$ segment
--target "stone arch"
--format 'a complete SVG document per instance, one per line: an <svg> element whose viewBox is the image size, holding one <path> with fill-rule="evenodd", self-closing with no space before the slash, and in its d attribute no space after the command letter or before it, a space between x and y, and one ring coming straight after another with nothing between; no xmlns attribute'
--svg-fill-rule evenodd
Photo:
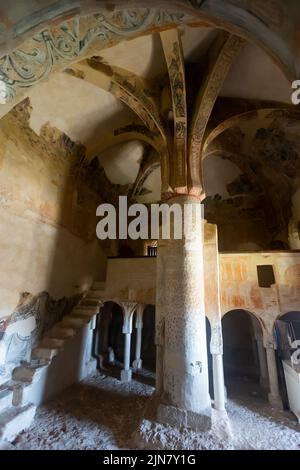
<svg viewBox="0 0 300 470"><path fill-rule="evenodd" d="M61 67L57 66L57 59L51 63L47 54L44 59L48 75L53 70L63 69L69 63L101 49L129 38L133 38L154 30L161 30L181 24L188 24L195 25L204 23L208 26L225 29L231 33L239 35L263 48L282 69L289 79L296 77L294 60L292 51L280 36L277 24L276 35L271 19L272 15L277 17L280 25L289 13L281 11L279 5L268 5L261 11L257 12L250 9L237 8L233 9L228 5L228 11L222 9L222 14L218 5L211 5L210 13L204 12L202 5L195 5L190 1L182 1L176 5L176 12L170 8L170 1L153 2L153 8L146 8L142 5L132 5L130 10L126 9L120 0L115 2L115 11L111 12L94 0L87 6L81 5L76 8L70 6L63 9L56 9L36 11L34 20L29 14L27 19L29 27L24 27L27 18L23 18L23 26L21 34L16 28L12 36L12 31L15 25L11 24L11 30L5 32L2 44L4 44L2 61L8 66L9 70L2 74L2 82L8 84L12 93L15 84L22 87L32 86L38 80L34 73L27 73L23 70L23 79L24 83L20 83L17 67L13 67L14 61L18 59L18 54L13 54L22 44L23 56L23 61L36 44L35 35L43 43L48 42L49 49L48 54L56 51ZM241 11L245 17L247 28L241 25L240 18ZM38 64L36 60L33 67L38 70ZM60 28L62 24L66 25L64 31ZM59 48L57 38L60 42Z"/></svg>
<svg viewBox="0 0 300 470"><path fill-rule="evenodd" d="M18 44L22 43L22 48L11 50L7 47L4 55L0 60L0 102L6 103L12 100L12 104L3 109L2 115L9 110L11 106L17 103L23 92L43 80L49 78L53 72L61 71L95 54L124 40L132 39L156 31L162 31L182 25L200 26L204 24L224 31L225 40L222 49L212 70L208 75L204 89L199 92L200 103L194 117L189 139L189 151L185 158L177 156L172 167L188 169L183 188L177 191L186 190L197 196L203 196L201 164L201 152L206 125L228 69L234 56L243 44L244 40L253 42L265 50L286 74L293 77L295 71L291 51L286 47L284 55L281 47L273 48L275 36L270 17L280 18L280 23L286 12L282 11L280 7L272 4L254 11L249 8L242 13L248 17L247 29L240 25L240 16L228 5L229 14L223 8L220 12L217 5L211 5L210 14L202 8L202 4L182 0L173 11L168 2L155 3L152 8L132 4L130 9L124 7L121 1L116 1L113 11L96 3L86 11L83 5L70 11L66 8L69 13L54 10L39 21L39 28L43 25L44 29L37 32L33 26L30 31L36 33L30 38L28 30L18 37ZM167 140L162 132L160 136L163 143L161 153L162 194L168 195L173 186L176 193L177 178L173 178L169 162L170 158ZM132 99L124 94L125 90L114 83L112 87L120 99L126 102L135 101L137 96ZM202 106L203 93L206 94L209 105ZM83 78L80 70L77 78ZM143 118L144 112L136 114ZM156 128L161 128L156 121ZM259 17L264 19L257 23Z"/></svg>
<svg viewBox="0 0 300 470"><path fill-rule="evenodd" d="M151 138L141 132L136 131L136 132L129 131L123 130L125 131L117 135L113 134L107 134L103 140L99 141L88 150L86 155L88 160L92 159L93 157L110 148L116 145L128 142L132 140L138 140L150 146L159 153L159 150Z"/></svg>
<svg viewBox="0 0 300 470"><path fill-rule="evenodd" d="M276 115L289 114L295 117L299 118L300 114L298 110L292 108L288 110L286 109L286 105L278 106L274 107L274 104L270 103L269 106L267 103L261 107L254 107L252 109L230 116L226 119L222 121L206 134L203 147L203 151L202 158L205 158L207 156L206 152L211 153L209 149L209 145L221 134L227 130L241 123L244 123L254 118L257 119L261 119L266 118L269 114Z"/></svg>
<svg viewBox="0 0 300 470"><path fill-rule="evenodd" d="M115 69L102 63L95 58L91 58L90 60L80 61L68 68L68 73L78 79L83 80L105 90L123 103L131 109L141 121L142 125L135 123L118 130L120 136L124 132L128 131L141 137L141 140L148 142L159 154L161 163L161 178L162 192L167 193L169 189L170 171L170 157L168 145L168 139L165 128L155 101L150 96L150 91L144 90L142 82L140 78L131 73L130 77L134 82L134 92L128 83L129 77L127 72L121 69Z"/></svg>

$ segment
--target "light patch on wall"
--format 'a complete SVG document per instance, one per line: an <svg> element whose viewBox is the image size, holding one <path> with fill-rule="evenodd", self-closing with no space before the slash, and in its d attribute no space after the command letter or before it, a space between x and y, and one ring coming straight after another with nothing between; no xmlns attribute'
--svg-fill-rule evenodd
<svg viewBox="0 0 300 470"><path fill-rule="evenodd" d="M247 43L235 60L225 80L220 96L236 98L271 100L291 104L291 87L290 83L273 61L263 50L252 44Z"/></svg>
<svg viewBox="0 0 300 470"><path fill-rule="evenodd" d="M124 105L112 95L104 90L79 79L63 73L58 73L45 83L42 83L31 90L29 94L30 101L33 109L31 113L30 122L31 127L38 135L42 126L48 122L53 126L59 129L71 138L75 142L80 142L87 145L97 137L111 131L111 129L122 125L126 119L130 119L134 115L129 108Z"/></svg>
<svg viewBox="0 0 300 470"><path fill-rule="evenodd" d="M150 35L144 36L128 41L123 41L113 47L101 51L101 56L112 66L116 66L127 70L135 74L148 79L152 79L167 72L159 34L152 34Z"/></svg>
<svg viewBox="0 0 300 470"><path fill-rule="evenodd" d="M99 155L99 160L105 171L107 177L111 183L124 185L129 184L133 184L138 174L140 164L144 151L144 144L136 140L116 145L111 147Z"/></svg>
<svg viewBox="0 0 300 470"><path fill-rule="evenodd" d="M203 166L204 184L206 196L213 196L217 194L221 196L225 199L229 197L229 194L227 189L227 185L235 180L241 173L237 166L228 160L223 159L220 157L212 155L205 158L203 162Z"/></svg>
<svg viewBox="0 0 300 470"><path fill-rule="evenodd" d="M195 63L199 63L200 58L206 53L208 48L211 44L217 34L217 30L212 28L198 27L186 27L188 26L182 28L183 33L182 36L182 45L185 59L189 62Z"/></svg>

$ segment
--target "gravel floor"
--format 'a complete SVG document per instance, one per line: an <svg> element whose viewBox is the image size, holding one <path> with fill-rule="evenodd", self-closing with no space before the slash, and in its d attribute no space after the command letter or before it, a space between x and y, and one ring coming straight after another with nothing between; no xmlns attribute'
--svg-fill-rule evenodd
<svg viewBox="0 0 300 470"><path fill-rule="evenodd" d="M154 389L149 383L153 382L151 375L145 374L128 384L121 383L116 377L103 377L98 373L73 386L66 390L56 399L39 408L33 426L19 435L9 448L14 449L41 449L45 450L80 449L104 449L108 450L121 449L134 449L133 435L139 423L148 398L153 393ZM295 449L300 450L300 428L294 416L289 412L279 412L269 406L263 398L257 395L256 391L245 393L240 387L241 391L233 393L233 397L228 400L227 408L234 437L231 445L224 445L223 441L210 434L198 436L190 432L184 432L184 448L217 449L227 448L238 449ZM179 440L179 433L169 431L166 445L170 448L176 448L175 442ZM164 436L165 429L157 427L155 432Z"/></svg>

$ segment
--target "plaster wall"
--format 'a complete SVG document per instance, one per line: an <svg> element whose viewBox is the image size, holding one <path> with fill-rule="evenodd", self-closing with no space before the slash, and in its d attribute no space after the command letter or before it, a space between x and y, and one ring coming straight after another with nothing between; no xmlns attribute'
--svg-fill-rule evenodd
<svg viewBox="0 0 300 470"><path fill-rule="evenodd" d="M222 314L235 309L242 309L250 311L260 318L269 333L271 333L275 319L287 312L299 310L300 268L300 253L296 252L273 252L265 253L250 253L220 254L221 280L221 304ZM257 268L260 265L272 265L276 282L268 288L264 287L259 287L258 283Z"/></svg>
<svg viewBox="0 0 300 470"><path fill-rule="evenodd" d="M0 121L0 248L1 262L0 285L0 383L7 378L9 371L21 360L27 358L30 349L43 331L59 316L66 313L62 305L69 308L91 284L95 280L101 280L105 277L106 259L103 248L95 237L96 215L96 207L100 201L90 183L77 169L83 150L80 145L76 145L64 134L49 126L43 126L40 137L29 127L30 109L29 103L25 102Z"/></svg>
<svg viewBox="0 0 300 470"><path fill-rule="evenodd" d="M155 304L156 263L156 259L151 257L142 257L129 259L115 258L109 259L107 265L106 289L105 294L108 300L118 299L123 300L128 299L138 301L147 304Z"/></svg>
<svg viewBox="0 0 300 470"><path fill-rule="evenodd" d="M211 323L216 323L221 312L222 316L232 310L247 310L254 314L260 321L267 339L273 334L274 321L280 316L290 311L299 311L300 275L300 252L269 252L247 253L221 253L216 257L215 233L211 224L207 224L211 229L206 229L204 250L205 296L206 314ZM156 265L156 258L144 258L120 259L108 259L108 265L105 296L108 298L124 296L128 299L128 291L133 299L145 303L155 303ZM258 286L257 265L273 265L275 283L268 288ZM218 305L217 284L217 267L219 263L220 273L220 306Z"/></svg>

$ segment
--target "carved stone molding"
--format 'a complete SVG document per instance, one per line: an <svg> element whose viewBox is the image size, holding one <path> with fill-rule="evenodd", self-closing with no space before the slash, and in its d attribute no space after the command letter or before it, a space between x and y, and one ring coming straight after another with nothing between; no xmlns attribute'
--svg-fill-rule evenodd
<svg viewBox="0 0 300 470"><path fill-rule="evenodd" d="M212 65L199 92L193 117L192 123L189 134L189 152L188 159L191 183L191 193L199 195L203 192L203 188L201 162L201 155L206 128L209 119L215 103L231 65L244 43L243 39L232 35L228 35L223 38L222 44L218 51L216 58L212 61Z"/></svg>
<svg viewBox="0 0 300 470"><path fill-rule="evenodd" d="M136 309L138 303L132 302L127 301L129 302L124 301L126 302L121 302L120 304L123 310L123 324L122 331L124 334L131 333L132 331L132 323L133 315Z"/></svg>
<svg viewBox="0 0 300 470"><path fill-rule="evenodd" d="M0 103L5 104L13 99L25 89L33 86L40 81L46 79L54 70L61 70L69 64L102 49L124 38L133 37L150 29L159 28L170 25L177 25L186 19L186 14L147 8L130 9L118 10L111 14L97 14L73 18L58 25L46 27L21 46L0 59Z"/></svg>
<svg viewBox="0 0 300 470"><path fill-rule="evenodd" d="M170 175L170 183L173 188L187 188L187 171L186 160L187 138L187 113L186 96L185 73L184 58L182 48L181 40L177 29L162 31L160 35L167 65L168 69L172 98L174 126L174 131L173 170Z"/></svg>

